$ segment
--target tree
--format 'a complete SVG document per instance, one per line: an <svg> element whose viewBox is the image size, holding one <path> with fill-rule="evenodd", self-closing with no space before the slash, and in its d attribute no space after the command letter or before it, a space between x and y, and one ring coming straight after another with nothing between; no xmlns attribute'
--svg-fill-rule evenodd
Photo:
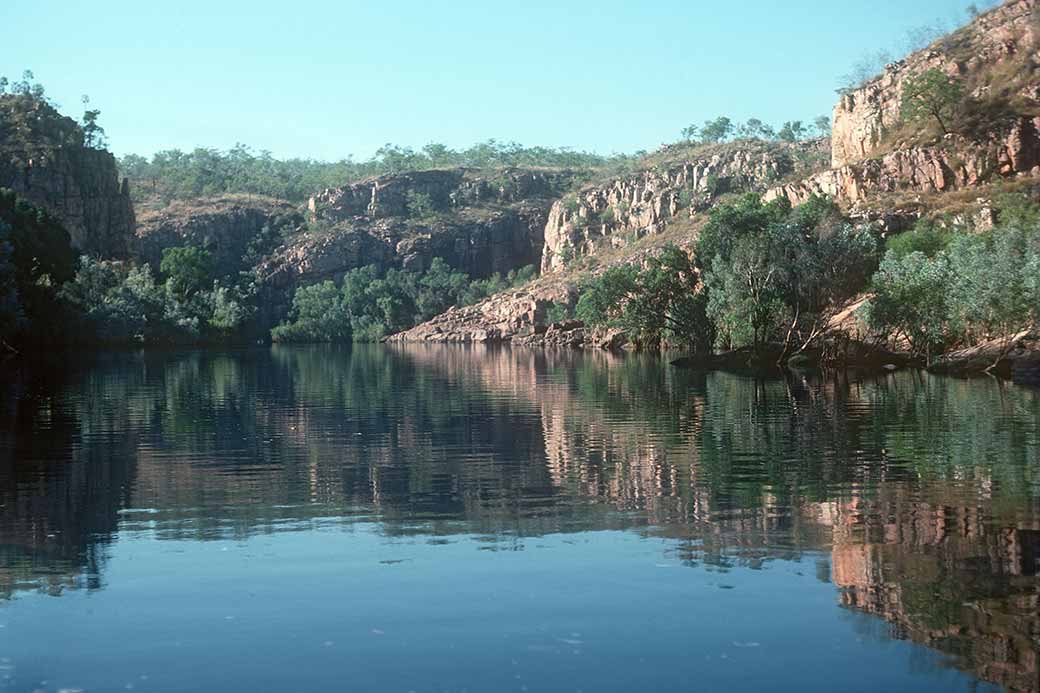
<svg viewBox="0 0 1040 693"><path fill-rule="evenodd" d="M417 219L423 219L429 217L436 212L433 198L429 193L415 190L410 188L405 195L406 200L405 204L408 216Z"/></svg>
<svg viewBox="0 0 1040 693"><path fill-rule="evenodd" d="M948 125L962 100L963 86L959 80L944 73L935 67L910 77L905 81L902 94L901 116L905 122L918 123L931 118L935 120L944 134L950 133Z"/></svg>
<svg viewBox="0 0 1040 693"><path fill-rule="evenodd" d="M634 341L655 346L665 340L682 345L696 352L709 352L713 339L713 331L706 315L706 296L700 291L698 274L688 254L675 246L667 246L659 256L648 259L644 270L631 265L612 267L583 286L576 308L576 316L589 325L622 328Z"/></svg>
<svg viewBox="0 0 1040 693"><path fill-rule="evenodd" d="M932 356L943 348L949 339L949 307L947 298L949 287L949 263L944 252L931 259L919 251L900 257L889 251L882 261L873 279L873 296L868 305L866 315L868 324L875 329L894 332L906 338L915 354L922 355L929 364Z"/></svg>
<svg viewBox="0 0 1040 693"><path fill-rule="evenodd" d="M702 232L694 253L703 269L708 315L715 323L719 345L731 348L750 347L758 351L773 343L779 344L781 360L792 350L803 351L825 334L827 309L851 296L865 284L876 260L876 241L868 228L854 228L831 201L816 196L794 210L784 200L763 204L752 194L736 202L716 208Z"/></svg>
<svg viewBox="0 0 1040 693"><path fill-rule="evenodd" d="M167 278L167 286L178 300L184 301L208 286L213 279L214 271L214 266L211 254L204 249L192 246L168 248L163 251L160 270Z"/></svg>
<svg viewBox="0 0 1040 693"><path fill-rule="evenodd" d="M297 288L294 294L292 311L290 320L274 328L271 333L272 339L277 342L332 342L349 341L351 337L351 317L344 300L343 292L331 281L324 281L316 284Z"/></svg>
<svg viewBox="0 0 1040 693"><path fill-rule="evenodd" d="M999 343L998 354L990 368L997 365L1015 343L1014 336L1022 330L1036 324L1038 307L1032 287L1035 281L1031 271L1040 250L1040 240L1036 233L1013 227L995 229L985 236L960 234L955 238L948 249L950 285L948 295L951 322L959 328L959 336L972 343L995 339Z"/></svg>
<svg viewBox="0 0 1040 693"><path fill-rule="evenodd" d="M779 139L786 142L795 142L804 139L807 133L806 129L801 120L795 121L788 121L783 124L778 134Z"/></svg>
<svg viewBox="0 0 1040 693"><path fill-rule="evenodd" d="M721 116L712 120L706 121L700 130L700 136L702 141L708 143L716 143L721 142L728 138L732 132L734 127L730 118Z"/></svg>
<svg viewBox="0 0 1040 693"><path fill-rule="evenodd" d="M832 129L831 117L824 115L820 115L813 120L813 127L816 132L818 137L831 137Z"/></svg>
<svg viewBox="0 0 1040 693"><path fill-rule="evenodd" d="M13 257L13 247L10 241L10 226L0 219L0 347L9 350L14 350L9 342L22 326L25 318L18 295L17 275Z"/></svg>
<svg viewBox="0 0 1040 693"><path fill-rule="evenodd" d="M700 130L699 126L692 124L682 129L681 133L682 137L685 141L689 142L697 140Z"/></svg>
<svg viewBox="0 0 1040 693"><path fill-rule="evenodd" d="M90 100L88 95L82 95L81 100L85 109L82 118L82 125L84 136L84 145L89 148L104 149L107 145L106 137L104 129L98 123L98 119L100 115L100 110L89 108Z"/></svg>
<svg viewBox="0 0 1040 693"><path fill-rule="evenodd" d="M750 118L746 122L736 126L735 131L738 138L751 140L753 139L770 140L775 138L776 134L773 128L757 118Z"/></svg>

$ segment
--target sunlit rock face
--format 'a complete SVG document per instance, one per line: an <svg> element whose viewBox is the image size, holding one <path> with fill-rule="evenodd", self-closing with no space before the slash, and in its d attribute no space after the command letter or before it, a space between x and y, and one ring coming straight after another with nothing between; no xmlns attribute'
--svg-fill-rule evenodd
<svg viewBox="0 0 1040 693"><path fill-rule="evenodd" d="M981 15L966 27L942 39L928 48L887 66L883 74L844 94L834 108L832 138L832 166L836 169L872 156L881 145L886 131L896 126L900 120L901 96L905 79L933 67L952 75L968 77L998 70L1002 67L1021 64L1021 70L1035 69L1040 60L1037 41L1038 25L1036 18L1037 0L1013 0L992 11ZM1034 83L1033 99L1037 96Z"/></svg>
<svg viewBox="0 0 1040 693"><path fill-rule="evenodd" d="M813 195L825 195L841 203L854 205L866 202L879 194L905 192L928 194L949 192L974 187L995 180L1023 175L1040 176L1040 117L1028 118L1014 118L1012 123L1002 130L991 132L982 139L973 139L958 135L947 136L941 145L899 149L877 157L846 164L799 181L772 188L763 196L766 201L784 196L796 205L803 203Z"/></svg>
<svg viewBox="0 0 1040 693"><path fill-rule="evenodd" d="M791 145L770 143L738 142L695 154L689 158L592 185L556 201L550 210L544 233L545 244L541 256L541 273L560 272L573 260L611 248L619 248L640 237L660 233L671 220L685 216L689 217L708 208L719 195L729 192L760 192L795 172L797 157L809 155L820 147L821 141Z"/></svg>
<svg viewBox="0 0 1040 693"><path fill-rule="evenodd" d="M115 159L108 151L83 146L83 131L74 120L60 115L51 105L33 97L22 95L1 95L0 100L0 187L9 188L35 205L45 209L59 219L68 231L74 246L84 253L106 257L125 257L136 225L127 179L120 181Z"/></svg>

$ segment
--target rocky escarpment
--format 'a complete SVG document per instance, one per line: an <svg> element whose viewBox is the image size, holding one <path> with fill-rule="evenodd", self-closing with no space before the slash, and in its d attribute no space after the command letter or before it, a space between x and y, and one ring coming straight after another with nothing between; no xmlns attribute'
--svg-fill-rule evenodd
<svg viewBox="0 0 1040 693"><path fill-rule="evenodd" d="M108 257L125 257L136 224L127 180L119 180L115 159L109 152L84 146L83 131L72 119L62 116L49 104L42 100L28 95L0 95L0 187L6 187L57 217L69 232L74 246L84 253Z"/></svg>
<svg viewBox="0 0 1040 693"><path fill-rule="evenodd" d="M344 187L326 189L309 199L308 207L315 218L335 223L347 220L414 216L418 206L426 206L425 212L451 212L466 208L480 208L492 204L506 205L537 199L555 198L570 185L573 175L565 172L506 169L494 174L488 174L462 168L443 170L432 170L386 175Z"/></svg>
<svg viewBox="0 0 1040 693"><path fill-rule="evenodd" d="M571 183L571 173L509 169L491 174L461 169L416 172L385 176L344 187L324 190L308 202L315 228L296 236L260 266L260 276L273 286L285 287L338 278L351 269L370 264L422 271L437 257L473 277L482 278L540 262L545 224L553 200Z"/></svg>
<svg viewBox="0 0 1040 693"><path fill-rule="evenodd" d="M975 98L1013 107L1021 115L1035 115L1040 104L1036 74L1040 60L1040 24L1036 0L1012 0L978 17L964 28L938 41L928 48L887 66L880 76L844 94L834 108L832 136L832 166L836 169L878 154L890 132L899 125L903 85L908 77L935 68L966 80Z"/></svg>
<svg viewBox="0 0 1040 693"><path fill-rule="evenodd" d="M1004 178L1023 176L1040 176L1040 117L1018 117L1005 129L992 131L977 139L951 134L935 145L899 149L880 156L848 164L769 190L764 196L767 200L785 196L794 204L802 204L812 195L826 195L843 204L860 205L881 194L894 192L943 193L973 187Z"/></svg>
<svg viewBox="0 0 1040 693"><path fill-rule="evenodd" d="M760 191L794 173L803 162L819 157L824 140L789 145L746 142L717 147L669 163L584 189L554 203L545 228L541 267L543 273L559 271L576 258L594 254L602 247L622 247L636 239L661 232L671 220L682 215L692 216L698 211L708 208L719 195L730 192Z"/></svg>
<svg viewBox="0 0 1040 693"><path fill-rule="evenodd" d="M262 255L276 245L279 231L296 229L304 223L303 217L291 203L262 197L239 195L226 195L219 197L174 202L166 206L140 209L132 251L136 259L158 268L164 249L188 245L204 248L213 256L218 274L227 275L247 269L255 259L251 255Z"/></svg>

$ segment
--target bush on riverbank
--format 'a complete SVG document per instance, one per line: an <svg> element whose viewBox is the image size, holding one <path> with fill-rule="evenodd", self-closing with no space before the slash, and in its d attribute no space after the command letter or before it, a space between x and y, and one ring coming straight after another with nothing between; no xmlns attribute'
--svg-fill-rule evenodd
<svg viewBox="0 0 1040 693"><path fill-rule="evenodd" d="M374 264L347 272L339 288L331 281L298 288L293 296L293 306L289 319L271 331L271 338L277 342L305 342L378 341L384 336L405 330L444 312L453 306L469 305L500 291L527 281L535 275L534 266L526 266L503 277L497 274L485 279L471 280L467 274L453 270L440 258L434 258L429 269L424 272L412 272L395 269L383 271Z"/></svg>

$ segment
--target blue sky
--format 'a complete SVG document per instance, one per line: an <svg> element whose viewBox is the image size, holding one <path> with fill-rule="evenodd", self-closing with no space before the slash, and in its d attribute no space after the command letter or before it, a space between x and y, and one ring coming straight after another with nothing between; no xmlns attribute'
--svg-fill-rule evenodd
<svg viewBox="0 0 1040 693"><path fill-rule="evenodd" d="M965 22L965 0L751 0L712 2L696 0L541 2L303 0L273 3L256 0L103 0L6 0L0 4L0 73L14 79L29 67L68 114L80 114L79 95L89 93L116 154L202 146L226 148L240 142L284 156L367 158L386 141L418 147L435 140L457 148L488 138L609 153L650 149L676 139L683 126L724 113L739 121L754 116L773 123L831 113L838 77L866 52L898 46L908 29L938 20Z"/></svg>

